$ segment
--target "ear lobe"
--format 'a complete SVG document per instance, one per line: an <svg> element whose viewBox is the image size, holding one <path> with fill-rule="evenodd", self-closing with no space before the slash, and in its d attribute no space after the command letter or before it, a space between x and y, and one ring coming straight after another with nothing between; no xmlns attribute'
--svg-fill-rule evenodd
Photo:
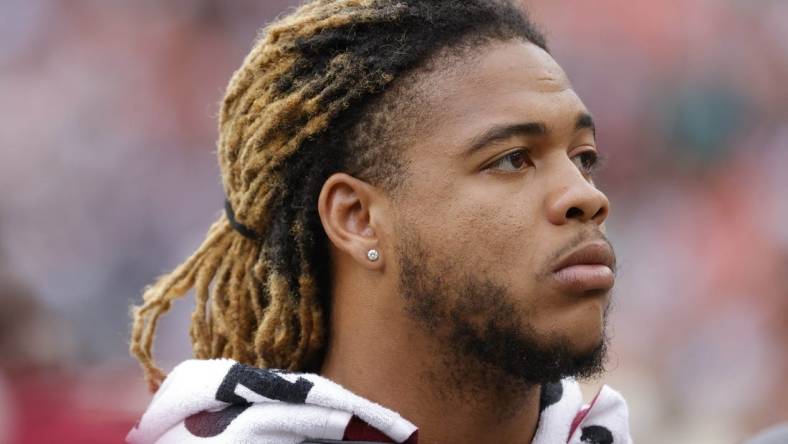
<svg viewBox="0 0 788 444"><path fill-rule="evenodd" d="M366 268L371 269L380 269L382 265L382 256L374 261L369 260L367 256L368 251L374 249L379 250L379 239L374 226L376 222L372 217L371 208L375 205L378 195L372 186L345 173L336 173L327 179L322 188L318 201L318 210L323 227L332 244L338 249Z"/></svg>

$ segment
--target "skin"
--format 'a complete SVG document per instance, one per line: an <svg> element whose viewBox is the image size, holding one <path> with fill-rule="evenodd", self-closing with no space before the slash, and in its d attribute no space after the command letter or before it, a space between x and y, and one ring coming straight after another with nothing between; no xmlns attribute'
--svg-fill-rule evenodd
<svg viewBox="0 0 788 444"><path fill-rule="evenodd" d="M598 346L604 337L604 313L609 301L609 290L576 292L557 284L549 275L559 257L582 241L602 238L610 204L583 167L582 160L597 148L593 129L577 125L578 116L589 113L561 69L548 53L529 42L517 41L491 43L445 68L429 72L419 81L430 86L422 106L423 123L418 125L403 153L408 171L404 186L393 195L346 174L334 174L325 183L319 199L319 215L331 243L333 281L330 342L321 373L358 394L393 409L418 426L420 443L530 443L538 423L539 386L522 384L484 363L455 358L440 326L428 327L408 310L414 303L402 295L401 254L409 254L415 236L433 271L442 263L451 263L444 278L461 286L461 276L482 277L506 289L507 304L529 330L546 343L563 341L573 353L586 353ZM546 134L516 134L488 143L468 155L467 150L494 126L543 122ZM471 375L491 374L511 385L459 384L451 373ZM488 313L481 303L477 316L467 315L469 324L482 326ZM367 250L379 250L380 260L368 261ZM445 294L446 299L458 298L455 294Z"/></svg>

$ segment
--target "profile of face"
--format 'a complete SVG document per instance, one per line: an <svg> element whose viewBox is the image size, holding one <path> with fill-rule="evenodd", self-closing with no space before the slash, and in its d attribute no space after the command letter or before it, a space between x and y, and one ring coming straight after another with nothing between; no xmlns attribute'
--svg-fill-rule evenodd
<svg viewBox="0 0 788 444"><path fill-rule="evenodd" d="M470 57L449 63L454 67L426 73L423 117L403 154L406 173L402 190L391 199L394 221L386 235L394 245L399 291L409 318L444 351L447 364L474 361L530 384L553 381L566 376L590 376L601 371L605 347L605 322L616 262L604 234L604 222L609 212L609 202L590 177L597 157L594 127L588 111L572 88L564 72L547 52L529 42L517 41L491 43ZM573 263L586 264L567 268L562 266Z"/></svg>

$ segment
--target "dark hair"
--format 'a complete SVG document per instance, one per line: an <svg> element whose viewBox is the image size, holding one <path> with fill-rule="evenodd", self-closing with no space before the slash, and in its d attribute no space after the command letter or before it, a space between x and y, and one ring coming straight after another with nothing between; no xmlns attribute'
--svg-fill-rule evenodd
<svg viewBox="0 0 788 444"><path fill-rule="evenodd" d="M218 153L229 212L212 225L203 243L191 257L145 290L142 304L134 308L131 352L141 363L150 386L155 391L165 374L153 362L152 345L158 318L169 309L172 301L195 289L197 305L192 317L191 337L196 358L228 357L251 365L299 370L318 370L327 333L325 318L330 301L327 240L317 213L317 199L324 182L333 173L343 171L392 191L402 183L402 168L393 131L410 105L402 96L408 87L396 81L426 69L432 56L462 55L486 42L523 39L546 49L544 38L534 27L522 9L504 0L319 0L308 3L266 27L262 36L231 79L220 111Z"/></svg>

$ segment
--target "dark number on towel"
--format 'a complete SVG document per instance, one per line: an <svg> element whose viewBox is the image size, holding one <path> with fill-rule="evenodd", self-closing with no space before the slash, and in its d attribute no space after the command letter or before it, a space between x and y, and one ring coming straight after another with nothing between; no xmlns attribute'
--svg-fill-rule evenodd
<svg viewBox="0 0 788 444"><path fill-rule="evenodd" d="M216 400L236 404L243 404L251 402L235 393L236 386L240 384L260 395L270 399L291 403L303 404L313 386L312 382L300 377L294 382L289 381L273 371L248 366L241 364L235 364L228 372L218 389L216 395Z"/></svg>

